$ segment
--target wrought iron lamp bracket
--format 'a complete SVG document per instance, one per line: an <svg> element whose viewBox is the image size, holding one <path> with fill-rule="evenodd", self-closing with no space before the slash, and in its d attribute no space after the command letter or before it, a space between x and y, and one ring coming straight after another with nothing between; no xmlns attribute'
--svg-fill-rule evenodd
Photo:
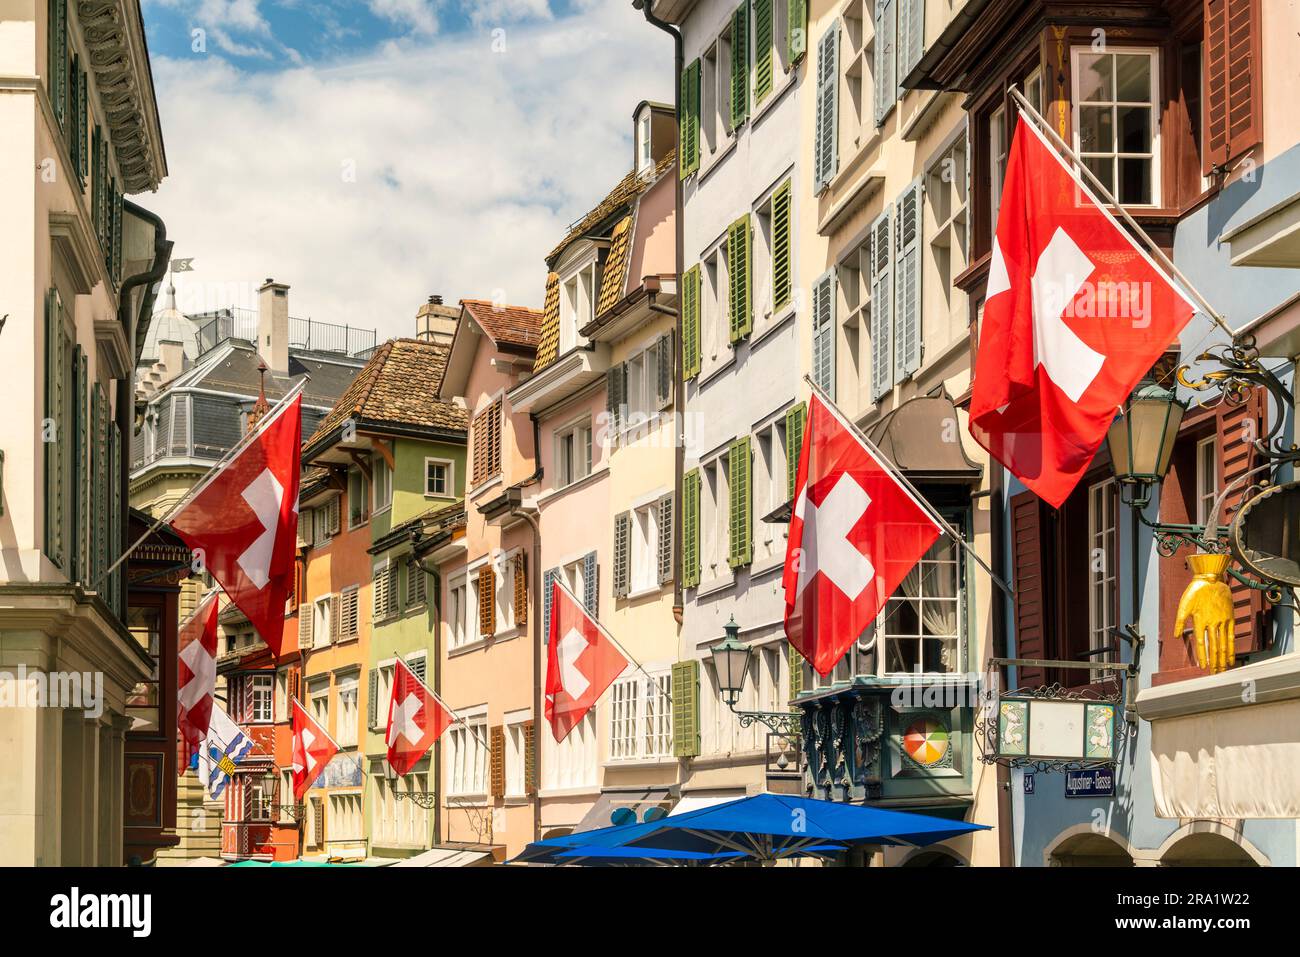
<svg viewBox="0 0 1300 957"><path fill-rule="evenodd" d="M801 720L802 716L800 712L768 712L742 711L735 708L734 704L728 704L729 709L738 717L741 729L746 729L757 723L761 723L774 733L787 736L793 736L801 733Z"/></svg>
<svg viewBox="0 0 1300 957"><path fill-rule="evenodd" d="M399 802L403 800L409 799L424 810L429 810L435 807L437 802L437 796L435 792L425 791L400 791L394 790L394 797Z"/></svg>
<svg viewBox="0 0 1300 957"><path fill-rule="evenodd" d="M287 814L297 823L301 823L306 811L306 807L305 803L300 803L296 804L276 804L270 805L275 817L281 814Z"/></svg>

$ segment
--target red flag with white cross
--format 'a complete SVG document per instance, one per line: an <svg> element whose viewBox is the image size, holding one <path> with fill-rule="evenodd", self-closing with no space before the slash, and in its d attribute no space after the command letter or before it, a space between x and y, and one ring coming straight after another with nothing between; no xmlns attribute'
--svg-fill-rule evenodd
<svg viewBox="0 0 1300 957"><path fill-rule="evenodd" d="M292 701L291 723L292 735L291 768L295 802L301 802L306 793L323 772L327 764L339 750L339 746L324 729L306 710L295 697Z"/></svg>
<svg viewBox="0 0 1300 957"><path fill-rule="evenodd" d="M294 578L300 473L301 419L301 394L271 410L237 453L212 477L199 487L170 524L278 657L284 631L285 604Z"/></svg>
<svg viewBox="0 0 1300 957"><path fill-rule="evenodd" d="M409 668L402 660L398 658L394 667L393 685L388 712L386 740L388 761L398 775L405 776L419 761L453 721L453 715L436 696Z"/></svg>
<svg viewBox="0 0 1300 957"><path fill-rule="evenodd" d="M977 441L1040 498L1059 508L1077 484L1103 441L1117 410L1194 315L1193 303L1098 201L1027 115L1021 113L1009 158L989 270L970 411L970 431Z"/></svg>
<svg viewBox="0 0 1300 957"><path fill-rule="evenodd" d="M615 643L583 605L558 579L553 584L545 691L545 714L557 742L561 742L584 717L614 680L628 667L629 661L620 651Z"/></svg>
<svg viewBox="0 0 1300 957"><path fill-rule="evenodd" d="M931 514L898 479L891 468L817 394L812 396L800 459L785 564L785 633L791 645L823 676L829 674L848 649L873 622L884 605L943 530Z"/></svg>
<svg viewBox="0 0 1300 957"><path fill-rule="evenodd" d="M217 590L212 590L200 603L194 614L178 631L177 697L181 758L177 769L183 775L208 735L215 690L219 603Z"/></svg>

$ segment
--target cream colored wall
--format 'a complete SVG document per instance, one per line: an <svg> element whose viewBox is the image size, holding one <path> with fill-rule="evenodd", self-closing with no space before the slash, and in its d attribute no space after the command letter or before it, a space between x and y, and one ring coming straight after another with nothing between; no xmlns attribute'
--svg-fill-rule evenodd
<svg viewBox="0 0 1300 957"><path fill-rule="evenodd" d="M1296 67L1295 48L1296 39L1300 34L1300 2L1269 0L1261 4L1262 29L1263 107L1264 142L1258 158L1260 163L1266 163L1293 148L1300 140L1300 112L1295 108L1300 99L1300 71Z"/></svg>

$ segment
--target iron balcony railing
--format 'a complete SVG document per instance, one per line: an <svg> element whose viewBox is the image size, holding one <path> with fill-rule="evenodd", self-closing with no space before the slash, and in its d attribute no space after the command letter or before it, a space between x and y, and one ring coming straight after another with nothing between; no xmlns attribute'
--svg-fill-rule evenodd
<svg viewBox="0 0 1300 957"><path fill-rule="evenodd" d="M289 345L291 349L339 354L366 360L377 346L377 330L289 317ZM256 310L233 307L193 317L199 325L197 335L200 356L228 339L237 339L256 344L259 316Z"/></svg>

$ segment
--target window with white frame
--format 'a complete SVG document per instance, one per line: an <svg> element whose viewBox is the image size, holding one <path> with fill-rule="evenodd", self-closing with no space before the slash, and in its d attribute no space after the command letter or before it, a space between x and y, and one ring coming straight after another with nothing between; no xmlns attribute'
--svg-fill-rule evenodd
<svg viewBox="0 0 1300 957"><path fill-rule="evenodd" d="M883 641L885 674L952 673L961 669L961 637L963 633L960 590L960 571L956 546L948 536L940 536L904 579L895 593L889 599L876 622L877 649Z"/></svg>
<svg viewBox="0 0 1300 957"><path fill-rule="evenodd" d="M635 428L654 419L671 398L671 394L665 396L661 394L668 380L660 375L671 376L671 338L662 337L653 340L622 363L626 403L626 408L620 413L619 420L621 426L626 429Z"/></svg>
<svg viewBox="0 0 1300 957"><path fill-rule="evenodd" d="M590 416L555 431L555 454L557 470L557 487L565 487L586 477L591 473L592 463L592 430Z"/></svg>
<svg viewBox="0 0 1300 957"><path fill-rule="evenodd" d="M461 799L485 797L488 790L488 751L486 743L487 728L485 716L479 716L467 718L453 726L447 732L449 742L448 755L449 766L448 797Z"/></svg>
<svg viewBox="0 0 1300 957"><path fill-rule="evenodd" d="M701 534L700 547L702 576L705 581L725 576L730 569L727 563L730 543L729 453L724 453L701 465Z"/></svg>
<svg viewBox="0 0 1300 957"><path fill-rule="evenodd" d="M722 701L716 672L710 659L706 658L701 667L701 753L714 755L760 751L766 747L766 728L759 723L742 729L735 713ZM764 642L756 645L757 654L751 665L752 671L736 705L738 711L788 710L783 702L779 707L770 707L771 702L782 701L788 689L783 642ZM770 650L777 652L774 658L769 655Z"/></svg>
<svg viewBox="0 0 1300 957"><path fill-rule="evenodd" d="M751 251L754 264L762 264L754 272L753 307L760 329L765 322L786 314L794 302L793 279L793 191L790 179L783 179L757 206L754 217L753 247Z"/></svg>
<svg viewBox="0 0 1300 957"><path fill-rule="evenodd" d="M245 680L250 681L252 709L249 717L252 722L269 722L273 721L274 683L274 677L270 674L249 675Z"/></svg>
<svg viewBox="0 0 1300 957"><path fill-rule="evenodd" d="M1088 46L1073 48L1075 147L1084 163L1116 197L1125 205L1157 205L1159 201L1158 124L1158 62L1155 50L1111 46L1101 53Z"/></svg>
<svg viewBox="0 0 1300 957"><path fill-rule="evenodd" d="M425 489L424 493L426 497L454 497L454 464L453 460L425 457Z"/></svg>
<svg viewBox="0 0 1300 957"><path fill-rule="evenodd" d="M281 668L276 671L275 682L274 713L274 721L281 722L290 720L290 710L288 696L288 668Z"/></svg>
<svg viewBox="0 0 1300 957"><path fill-rule="evenodd" d="M953 279L966 270L969 262L968 236L968 156L965 134L958 136L937 158L926 171L924 195L925 205L924 237L930 252L923 265L923 298L928 321L938 303L947 319L944 343L968 334L968 311L966 297L953 285Z"/></svg>
<svg viewBox="0 0 1300 957"><path fill-rule="evenodd" d="M248 790L248 805L250 816L250 820L256 822L270 822L272 818L272 807L275 797L275 778L273 774L263 776L246 775L245 786Z"/></svg>
<svg viewBox="0 0 1300 957"><path fill-rule="evenodd" d="M1208 520L1217 496L1218 488L1217 438L1213 435L1198 441L1196 448L1196 523L1204 526Z"/></svg>
<svg viewBox="0 0 1300 957"><path fill-rule="evenodd" d="M544 750L541 765L543 777L543 788L549 790L565 790L594 789L598 787L598 765L596 720L597 710L604 705L591 709L581 721L576 724L562 742L556 743L549 733L539 734Z"/></svg>
<svg viewBox="0 0 1300 957"><path fill-rule="evenodd" d="M610 725L610 760L649 760L670 757L672 753L671 675L665 674L649 677L638 674L617 680L610 688L609 703Z"/></svg>
<svg viewBox="0 0 1300 957"><path fill-rule="evenodd" d="M564 583L571 593L581 601L585 601L586 593L586 564L585 559L579 559L563 565L560 569L560 574Z"/></svg>
<svg viewBox="0 0 1300 957"><path fill-rule="evenodd" d="M330 645L332 635L331 630L331 596L327 595L316 600L313 604L313 629L312 636L314 649Z"/></svg>
<svg viewBox="0 0 1300 957"><path fill-rule="evenodd" d="M374 700L369 703L368 710L369 724L372 729L386 728L387 710L391 701L393 685L395 678L395 663L382 664L376 669L374 685L375 687Z"/></svg>
<svg viewBox="0 0 1300 957"><path fill-rule="evenodd" d="M527 747L527 721L515 721L505 725L505 743L506 747L504 759L505 779L505 798L520 798L526 795L527 789L526 773Z"/></svg>
<svg viewBox="0 0 1300 957"><path fill-rule="evenodd" d="M601 270L599 262L594 253L580 267L562 276L560 280L560 333L558 351L561 356L586 342L578 331L593 320L599 295Z"/></svg>
<svg viewBox="0 0 1300 957"><path fill-rule="evenodd" d="M428 813L410 798L399 799L398 794L402 795L427 791L428 773L413 771L404 776L389 781L382 773L370 775L375 787L372 814L372 844L384 847L423 847L427 842L427 829Z"/></svg>
<svg viewBox="0 0 1300 957"><path fill-rule="evenodd" d="M629 590L631 594L642 593L658 587L659 581L658 566L661 529L659 523L659 503L655 501L631 510L631 522L629 548Z"/></svg>
<svg viewBox="0 0 1300 957"><path fill-rule="evenodd" d="M798 453L794 453L794 461L790 462L786 447L786 434L784 414L760 427L754 433L754 466L751 473L752 491L752 512L754 520L753 561L757 563L785 553L785 524L764 522L762 518L788 501L788 483L787 470L791 467L797 468Z"/></svg>
<svg viewBox="0 0 1300 957"><path fill-rule="evenodd" d="M374 512L378 513L390 507L392 503L392 472L382 455L377 454L372 456L372 473L374 484Z"/></svg>
<svg viewBox="0 0 1300 957"><path fill-rule="evenodd" d="M448 590L448 604L446 616L449 632L449 649L453 650L471 643L477 639L477 605L470 602L469 584L467 576L462 576L451 584Z"/></svg>
<svg viewBox="0 0 1300 957"><path fill-rule="evenodd" d="M846 409L867 409L871 404L871 303L872 243L869 235L842 259L836 270L836 292L834 313L840 318L840 337L835 352L836 372L834 382L837 396L847 404Z"/></svg>
<svg viewBox="0 0 1300 957"><path fill-rule="evenodd" d="M732 129L731 116L731 78L732 64L731 41L731 25L729 17L725 26L716 41L708 47L702 59L700 120L702 139L702 161L712 158L727 146Z"/></svg>
<svg viewBox="0 0 1300 957"><path fill-rule="evenodd" d="M329 724L329 705L330 683L329 675L308 681L308 707L312 717L320 726L328 732Z"/></svg>
<svg viewBox="0 0 1300 957"><path fill-rule="evenodd" d="M646 173L653 165L653 156L651 136L652 128L652 110L645 106L639 114L637 122L637 173Z"/></svg>
<svg viewBox="0 0 1300 957"><path fill-rule="evenodd" d="M987 166L989 178L988 186L990 225L990 236L996 236L1001 200L1008 159L1008 141L1006 108L999 106L989 117Z"/></svg>
<svg viewBox="0 0 1300 957"><path fill-rule="evenodd" d="M326 832L331 843L348 843L363 841L364 825L362 814L362 796L360 792L333 792L328 795L329 806Z"/></svg>
<svg viewBox="0 0 1300 957"><path fill-rule="evenodd" d="M353 466L348 471L348 486L347 490L349 523L349 529L355 528L365 523L368 517L366 479L360 468Z"/></svg>
<svg viewBox="0 0 1300 957"><path fill-rule="evenodd" d="M503 557L496 571L495 580L496 626L498 635L513 629L516 624L516 610L515 606L516 588L516 571L521 552L517 550Z"/></svg>
<svg viewBox="0 0 1300 957"><path fill-rule="evenodd" d="M278 823L291 825L295 823L294 812L294 801L292 779L292 769L287 768L280 771L278 799L279 806Z"/></svg>
<svg viewBox="0 0 1300 957"><path fill-rule="evenodd" d="M730 356L729 309L729 272L727 262L728 242L724 239L701 258L700 321L701 369L705 374L726 360Z"/></svg>
<svg viewBox="0 0 1300 957"><path fill-rule="evenodd" d="M1089 650L1098 654L1090 655L1090 660L1096 662L1110 662L1118 609L1118 571L1117 526L1118 486L1113 478L1089 486L1088 494L1089 578ZM1096 681L1104 677L1102 672L1093 670L1091 680Z"/></svg>
<svg viewBox="0 0 1300 957"><path fill-rule="evenodd" d="M354 674L339 679L338 685L338 712L335 738L340 747L345 748L356 746L358 740L359 710L359 678Z"/></svg>

